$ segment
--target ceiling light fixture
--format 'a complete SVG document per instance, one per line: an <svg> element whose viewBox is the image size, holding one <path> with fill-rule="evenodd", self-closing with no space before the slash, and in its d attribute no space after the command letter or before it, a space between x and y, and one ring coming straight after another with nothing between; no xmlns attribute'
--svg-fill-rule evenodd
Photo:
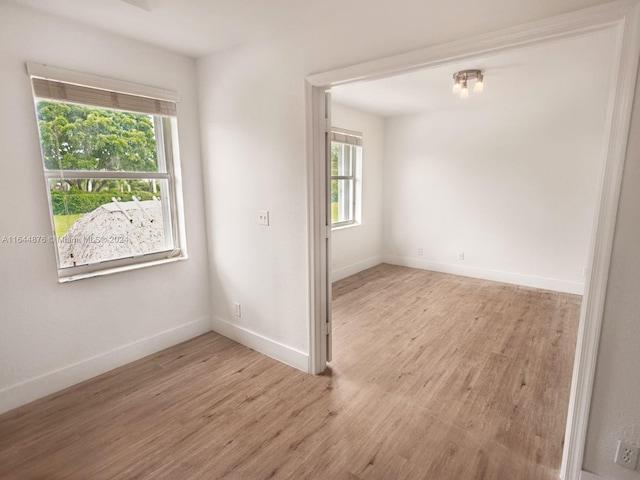
<svg viewBox="0 0 640 480"><path fill-rule="evenodd" d="M465 78L462 82L462 87L460 91L460 98L468 98L469 93L466 79Z"/></svg>
<svg viewBox="0 0 640 480"><path fill-rule="evenodd" d="M468 98L469 92L468 85L468 81L472 80L474 83L473 92L483 92L484 76L481 70L462 70L453 74L454 84L453 89L453 93L459 93L460 98Z"/></svg>
<svg viewBox="0 0 640 480"><path fill-rule="evenodd" d="M479 73L476 78L473 91L479 93L483 92L483 87L484 83L483 81L484 77L483 74Z"/></svg>
<svg viewBox="0 0 640 480"><path fill-rule="evenodd" d="M461 89L461 83L459 78L454 77L454 83L452 93L459 93Z"/></svg>

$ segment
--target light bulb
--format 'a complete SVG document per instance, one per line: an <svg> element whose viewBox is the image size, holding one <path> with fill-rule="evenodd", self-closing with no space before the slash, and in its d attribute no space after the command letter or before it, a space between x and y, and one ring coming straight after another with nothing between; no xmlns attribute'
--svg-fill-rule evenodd
<svg viewBox="0 0 640 480"><path fill-rule="evenodd" d="M457 78L456 78L453 86L452 93L454 93L455 94L459 92L461 88L460 80Z"/></svg>
<svg viewBox="0 0 640 480"><path fill-rule="evenodd" d="M468 95L469 93L466 80L464 81L463 81L461 90L460 91L460 98L468 98Z"/></svg>
<svg viewBox="0 0 640 480"><path fill-rule="evenodd" d="M483 75L479 74L474 85L474 87L473 91L476 92L483 92Z"/></svg>

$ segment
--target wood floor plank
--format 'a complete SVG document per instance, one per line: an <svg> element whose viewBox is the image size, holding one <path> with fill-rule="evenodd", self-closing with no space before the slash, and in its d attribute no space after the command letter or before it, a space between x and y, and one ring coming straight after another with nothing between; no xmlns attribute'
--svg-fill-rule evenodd
<svg viewBox="0 0 640 480"><path fill-rule="evenodd" d="M325 374L311 377L213 333L206 334L0 416L0 478L27 480L62 479L323 479L556 480L558 474L581 298L577 296L382 264L334 284L334 360Z"/></svg>

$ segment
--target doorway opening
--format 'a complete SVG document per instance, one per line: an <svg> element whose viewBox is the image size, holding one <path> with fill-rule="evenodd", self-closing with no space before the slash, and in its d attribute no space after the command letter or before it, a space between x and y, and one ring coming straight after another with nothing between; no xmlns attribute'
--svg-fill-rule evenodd
<svg viewBox="0 0 640 480"><path fill-rule="evenodd" d="M570 400L562 468L562 478L577 478L580 470L597 343L620 181L620 175L628 131L629 114L637 63L637 48L630 46L635 35L636 24L624 20L634 13L623 8L615 12L597 7L579 15L567 15L545 23L525 26L515 32L506 32L483 38L480 47L473 51L460 44L453 44L312 76L308 80L310 123L310 186L313 196L311 208L312 226L312 322L310 330L310 371L317 373L323 370L327 360L326 337L330 335L330 247L331 230L328 222L327 181L328 176L326 155L330 128L329 104L324 93L331 88L365 79L372 80L429 67L437 67L494 55L595 32L610 31L621 40L616 46L620 61L613 68L613 85L608 94L608 117L605 122L603 173L600 177L600 191L595 200L596 215L592 230L592 242L589 248L584 300L582 306Z"/></svg>

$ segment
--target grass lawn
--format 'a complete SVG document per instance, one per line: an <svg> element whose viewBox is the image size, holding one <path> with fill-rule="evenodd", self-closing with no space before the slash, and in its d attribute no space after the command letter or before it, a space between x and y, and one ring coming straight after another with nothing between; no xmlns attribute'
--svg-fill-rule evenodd
<svg viewBox="0 0 640 480"><path fill-rule="evenodd" d="M332 222L337 222L339 217L338 207L338 203L336 202L332 202L331 205L331 216Z"/></svg>
<svg viewBox="0 0 640 480"><path fill-rule="evenodd" d="M84 214L72 214L70 215L54 215L54 220L56 237L59 238L63 236L76 221L79 218Z"/></svg>

